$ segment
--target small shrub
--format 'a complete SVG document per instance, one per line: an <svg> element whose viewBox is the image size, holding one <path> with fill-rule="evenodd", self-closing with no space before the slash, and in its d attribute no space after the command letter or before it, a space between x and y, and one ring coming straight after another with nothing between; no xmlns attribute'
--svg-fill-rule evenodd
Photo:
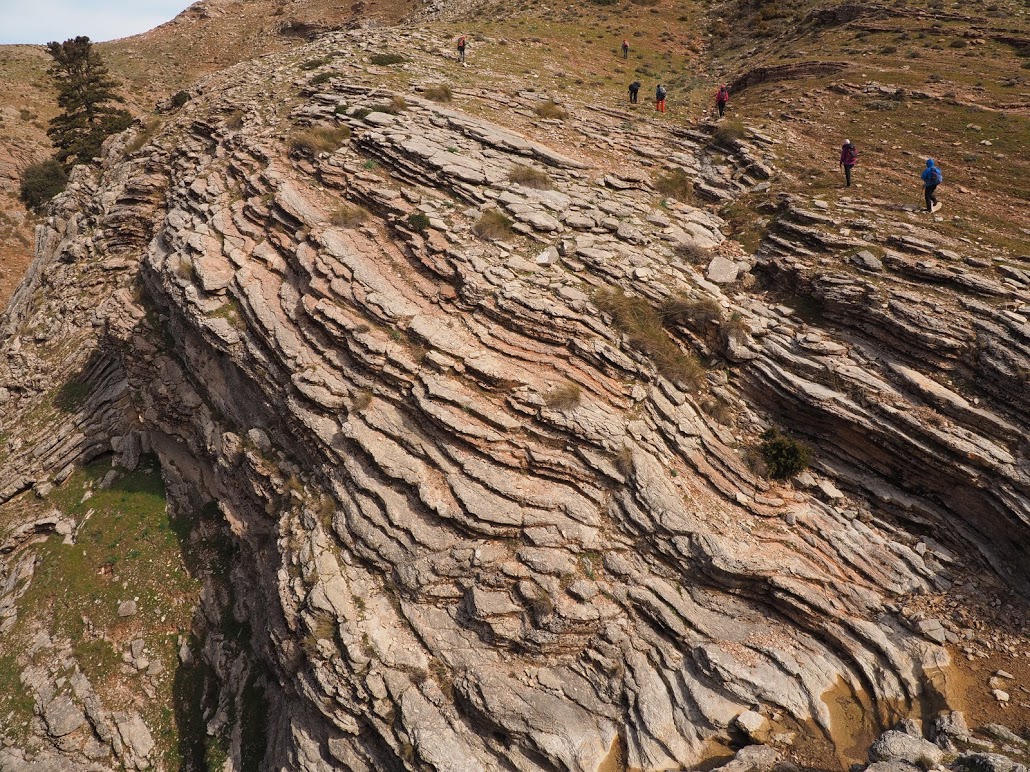
<svg viewBox="0 0 1030 772"><path fill-rule="evenodd" d="M516 183L528 188L543 190L549 190L553 188L553 184L549 176L544 172L529 166L520 164L513 167L508 176L509 181Z"/></svg>
<svg viewBox="0 0 1030 772"><path fill-rule="evenodd" d="M614 465L619 472L625 477L629 477L633 474L635 467L633 454L630 448L623 446L615 456L613 460Z"/></svg>
<svg viewBox="0 0 1030 772"><path fill-rule="evenodd" d="M751 330L743 316L739 312L734 312L729 318L720 324L720 332L724 339L735 338L742 338L750 334Z"/></svg>
<svg viewBox="0 0 1030 772"><path fill-rule="evenodd" d="M968 45L968 41L962 38L956 38L949 44L951 48L964 48Z"/></svg>
<svg viewBox="0 0 1030 772"><path fill-rule="evenodd" d="M29 209L38 210L53 198L64 190L68 181L68 174L62 165L55 159L28 166L22 176L20 191L20 197L22 201Z"/></svg>
<svg viewBox="0 0 1030 772"><path fill-rule="evenodd" d="M126 157L131 156L147 145L154 136L161 125L160 121L154 118L150 118L145 120L141 128L134 138L126 145L125 150Z"/></svg>
<svg viewBox="0 0 1030 772"><path fill-rule="evenodd" d="M359 108L354 111L353 116L358 119L362 119L373 112L373 110L368 108Z"/></svg>
<svg viewBox="0 0 1030 772"><path fill-rule="evenodd" d="M370 60L373 65L380 66L387 66L402 63L406 61L405 57L399 54L391 53L387 53L383 54L376 54L371 56Z"/></svg>
<svg viewBox="0 0 1030 772"><path fill-rule="evenodd" d="M314 86L321 85L331 80L333 76L331 72L324 72L314 75L309 81L309 85Z"/></svg>
<svg viewBox="0 0 1030 772"><path fill-rule="evenodd" d="M660 175L655 182L656 189L662 194L682 202L689 202L694 199L693 188L693 182L684 170L677 168Z"/></svg>
<svg viewBox="0 0 1030 772"><path fill-rule="evenodd" d="M543 619L550 616L554 611L554 604L552 598L546 590L538 586L534 586L533 591L526 593L525 599L528 607L535 620L538 622Z"/></svg>
<svg viewBox="0 0 1030 772"><path fill-rule="evenodd" d="M445 103L452 101L452 92L449 86L445 84L440 84L427 87L423 93L429 99L436 102Z"/></svg>
<svg viewBox="0 0 1030 772"><path fill-rule="evenodd" d="M882 111L893 111L899 109L901 105L897 100L872 100L867 104L867 108L871 110Z"/></svg>
<svg viewBox="0 0 1030 772"><path fill-rule="evenodd" d="M296 132L290 137L290 149L295 152L316 154L336 151L350 136L350 129L344 126L339 127L316 127Z"/></svg>
<svg viewBox="0 0 1030 772"><path fill-rule="evenodd" d="M536 115L542 118L549 119L566 120L569 114L562 107L552 100L550 100L538 106L535 110Z"/></svg>
<svg viewBox="0 0 1030 772"><path fill-rule="evenodd" d="M192 98L188 91L180 90L173 95L170 100L170 104L173 109L177 109L182 107Z"/></svg>
<svg viewBox="0 0 1030 772"><path fill-rule="evenodd" d="M394 95L389 102L372 105L369 109L365 110L359 117L364 117L372 112L386 113L395 115L399 114L408 108L408 106L404 98L399 95ZM356 114L363 112L359 110Z"/></svg>
<svg viewBox="0 0 1030 772"><path fill-rule="evenodd" d="M481 238L488 240L502 240L512 237L512 221L498 209L487 209L472 227L473 232Z"/></svg>
<svg viewBox="0 0 1030 772"><path fill-rule="evenodd" d="M581 398L581 389L579 385L570 382L556 388L547 393L544 398L546 406L552 409L563 411L572 409L579 405Z"/></svg>
<svg viewBox="0 0 1030 772"><path fill-rule="evenodd" d="M891 45L884 45L879 49L879 53L886 55L892 55L896 54L898 50L897 46Z"/></svg>
<svg viewBox="0 0 1030 772"><path fill-rule="evenodd" d="M225 118L225 124L227 128L234 131L239 129L243 126L244 120L244 112L240 109L235 109Z"/></svg>
<svg viewBox="0 0 1030 772"><path fill-rule="evenodd" d="M423 213L418 212L410 214L407 218L407 223L411 229L415 230L416 232L423 233L429 229L430 225L429 217Z"/></svg>
<svg viewBox="0 0 1030 772"><path fill-rule="evenodd" d="M325 57L321 58L315 58L307 60L299 65L300 69L307 71L316 69L327 64L331 61L331 57Z"/></svg>
<svg viewBox="0 0 1030 772"><path fill-rule="evenodd" d="M746 134L746 129L742 121L738 119L732 118L723 120L716 129L713 136L716 142L720 144L728 145L743 138Z"/></svg>
<svg viewBox="0 0 1030 772"><path fill-rule="evenodd" d="M361 413L371 405L373 398L372 392L368 390L363 390L354 394L351 408L353 412Z"/></svg>
<svg viewBox="0 0 1030 772"><path fill-rule="evenodd" d="M369 216L368 211L359 205L351 204L342 204L334 210L330 218L331 223L335 226L346 228L354 228L366 221Z"/></svg>
<svg viewBox="0 0 1030 772"><path fill-rule="evenodd" d="M762 441L758 448L760 454L772 479L783 480L790 479L804 470L809 466L811 459L811 449L807 446L788 436L780 433L776 428L770 428L761 435Z"/></svg>

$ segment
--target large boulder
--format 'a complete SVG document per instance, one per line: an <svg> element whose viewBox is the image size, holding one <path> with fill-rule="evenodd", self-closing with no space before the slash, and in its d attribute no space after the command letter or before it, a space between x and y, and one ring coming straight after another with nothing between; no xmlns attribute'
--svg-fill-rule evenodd
<svg viewBox="0 0 1030 772"><path fill-rule="evenodd" d="M891 730L886 732L874 742L869 751L870 762L878 762L903 761L910 764L922 766L939 764L943 760L944 752L936 745L924 739L912 736L901 731Z"/></svg>

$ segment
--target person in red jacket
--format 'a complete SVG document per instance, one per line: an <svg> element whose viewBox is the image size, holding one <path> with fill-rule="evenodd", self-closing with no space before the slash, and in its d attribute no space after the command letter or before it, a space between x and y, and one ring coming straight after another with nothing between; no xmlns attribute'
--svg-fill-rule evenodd
<svg viewBox="0 0 1030 772"><path fill-rule="evenodd" d="M844 171L846 183L846 187L850 187L852 180L852 169L857 163L857 151L854 144L847 138L841 148L840 159L840 166Z"/></svg>
<svg viewBox="0 0 1030 772"><path fill-rule="evenodd" d="M629 47L628 39L624 39L622 43L622 47L621 47L624 59L628 59L628 54L630 46Z"/></svg>
<svg viewBox="0 0 1030 772"><path fill-rule="evenodd" d="M716 95L716 103L720 118L724 116L724 112L729 99L729 94L727 86L724 83L719 89Z"/></svg>

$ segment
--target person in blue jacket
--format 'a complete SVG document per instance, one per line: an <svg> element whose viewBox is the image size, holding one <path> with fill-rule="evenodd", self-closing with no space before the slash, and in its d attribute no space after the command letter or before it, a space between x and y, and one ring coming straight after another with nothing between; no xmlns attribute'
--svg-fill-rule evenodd
<svg viewBox="0 0 1030 772"><path fill-rule="evenodd" d="M922 172L921 177L924 187L924 193L926 208L927 212L932 213L938 211L941 206L935 195L935 191L940 183L943 181L943 175L939 167L936 166L934 159L931 158L926 160L926 167Z"/></svg>

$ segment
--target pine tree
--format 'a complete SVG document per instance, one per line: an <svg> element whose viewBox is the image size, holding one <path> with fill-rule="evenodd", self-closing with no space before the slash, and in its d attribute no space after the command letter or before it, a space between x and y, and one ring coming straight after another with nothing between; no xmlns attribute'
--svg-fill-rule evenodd
<svg viewBox="0 0 1030 772"><path fill-rule="evenodd" d="M54 61L49 72L58 89L58 103L64 111L52 119L47 132L57 150L56 159L67 167L80 163L90 163L99 153L104 139L127 128L132 120L130 113L114 104L125 102L116 92L119 84L110 74L100 55L88 37L80 36L62 43L51 42L45 47Z"/></svg>

